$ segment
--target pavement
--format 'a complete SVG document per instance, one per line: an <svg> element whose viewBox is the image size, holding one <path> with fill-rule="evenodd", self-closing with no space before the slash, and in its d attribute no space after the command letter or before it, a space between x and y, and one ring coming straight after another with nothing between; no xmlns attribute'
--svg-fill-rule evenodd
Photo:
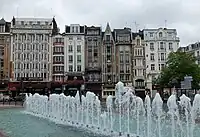
<svg viewBox="0 0 200 137"><path fill-rule="evenodd" d="M2 105L2 104L0 104L0 109L23 108L23 106L22 105ZM1 131L1 130L0 131ZM1 135L1 134L0 134ZM1 136L0 137L1 137Z"/></svg>

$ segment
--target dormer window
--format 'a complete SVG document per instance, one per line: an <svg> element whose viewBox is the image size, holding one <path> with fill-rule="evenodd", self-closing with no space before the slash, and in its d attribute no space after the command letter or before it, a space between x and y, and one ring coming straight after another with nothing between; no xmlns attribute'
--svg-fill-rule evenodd
<svg viewBox="0 0 200 137"><path fill-rule="evenodd" d="M21 21L21 25L24 25L24 21Z"/></svg>
<svg viewBox="0 0 200 137"><path fill-rule="evenodd" d="M163 37L163 36L162 32L159 32L159 37Z"/></svg>
<svg viewBox="0 0 200 137"><path fill-rule="evenodd" d="M72 33L74 33L74 27L72 27Z"/></svg>
<svg viewBox="0 0 200 137"><path fill-rule="evenodd" d="M106 41L110 41L110 35L106 35Z"/></svg>
<svg viewBox="0 0 200 137"><path fill-rule="evenodd" d="M140 45L140 39L138 38L136 42L138 42L135 44Z"/></svg>
<svg viewBox="0 0 200 137"><path fill-rule="evenodd" d="M5 32L5 26L4 25L0 25L0 32Z"/></svg>

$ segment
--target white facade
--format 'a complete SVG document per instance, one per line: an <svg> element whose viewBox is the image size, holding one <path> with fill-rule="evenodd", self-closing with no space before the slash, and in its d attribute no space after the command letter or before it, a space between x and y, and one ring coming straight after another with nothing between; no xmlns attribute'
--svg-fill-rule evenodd
<svg viewBox="0 0 200 137"><path fill-rule="evenodd" d="M196 59L196 64L200 65L200 42L197 42L193 44L189 44L188 46L184 47L180 47L179 51L180 49L181 51L193 54L196 58L197 60Z"/></svg>
<svg viewBox="0 0 200 137"><path fill-rule="evenodd" d="M64 49L65 45L64 40L64 36L60 34L53 36L53 48L52 52L53 50L52 57L53 62L52 66L53 64L52 75L52 80L58 82L63 82L64 80L64 61L65 63L64 54Z"/></svg>
<svg viewBox="0 0 200 137"><path fill-rule="evenodd" d="M176 29L172 29L160 28L158 29L144 29L144 39L146 44L145 48L145 52L146 56L145 55L146 65L146 75L147 81L146 79L147 86L151 91L152 89L152 83L155 78L160 74L161 69L165 66L167 58L170 52L176 52L179 47L179 37L177 37L177 33Z"/></svg>
<svg viewBox="0 0 200 137"><path fill-rule="evenodd" d="M65 45L64 50L65 54L64 55L65 61L64 65L65 63L64 71L67 73L74 73L72 72L84 73L85 69L85 37L84 32L81 32L80 29L81 26L77 24L72 24L74 25L66 26L67 27L68 27L70 31L65 33Z"/></svg>
<svg viewBox="0 0 200 137"><path fill-rule="evenodd" d="M12 60L14 66L13 71L14 77L11 81L17 81L18 78L28 77L35 78L43 78L43 81L51 81L51 71L52 65L51 61L52 49L52 42L51 38L53 26L52 23L52 19L22 18L14 18L11 24L11 62Z"/></svg>

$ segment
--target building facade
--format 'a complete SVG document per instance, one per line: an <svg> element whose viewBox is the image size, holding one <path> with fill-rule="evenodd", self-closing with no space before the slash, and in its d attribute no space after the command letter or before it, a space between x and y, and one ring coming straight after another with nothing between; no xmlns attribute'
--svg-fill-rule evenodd
<svg viewBox="0 0 200 137"><path fill-rule="evenodd" d="M85 91L91 91L95 93L100 99L102 98L101 91L101 86L102 80L101 76L102 72L101 67L102 64L101 59L102 54L101 53L101 48L102 38L101 27L91 26L90 27L86 27L85 36L85 67L86 65L85 72Z"/></svg>
<svg viewBox="0 0 200 137"><path fill-rule="evenodd" d="M62 34L58 34L54 36L53 37L53 41L52 45L53 43L52 52L52 83L51 85L53 90L56 91L54 90L59 90L60 92L64 89L62 89L62 84L64 83L65 79L64 74L65 76L64 69L65 61L64 57L65 53L64 51L65 46L65 42L64 35Z"/></svg>
<svg viewBox="0 0 200 137"><path fill-rule="evenodd" d="M0 21L0 81L1 79L0 83L0 87L4 88L5 87L7 86L10 76L10 70L9 72L10 68L10 24L11 26L10 22L6 22L3 18Z"/></svg>
<svg viewBox="0 0 200 137"><path fill-rule="evenodd" d="M145 53L145 45L143 31L139 31L138 33L133 33L132 36L133 40L132 38L132 59L133 63L132 61L133 79L133 85L135 89L136 94L140 94L140 96L144 97L145 95L145 90L146 74L146 70Z"/></svg>
<svg viewBox="0 0 200 137"><path fill-rule="evenodd" d="M160 72L165 65L166 64L166 60L170 52L174 52L178 50L180 39L179 41L179 37L177 37L177 33L176 29L158 28L160 29L144 29L144 38L146 46L145 47L145 51L146 69L146 83L147 88L151 90L152 92L152 86L154 82L156 77L160 74Z"/></svg>
<svg viewBox="0 0 200 137"><path fill-rule="evenodd" d="M52 79L52 35L58 31L56 22L54 18L53 19L31 18L13 18L12 22L11 23L11 60L13 64L14 67L13 72L14 77L11 80L11 82L20 82L21 86L18 88L24 88L22 89L28 88L39 87L43 88L46 87L50 87L49 83ZM34 81L40 81L40 84L34 85Z"/></svg>
<svg viewBox="0 0 200 137"><path fill-rule="evenodd" d="M197 43L189 44L189 45L185 47L181 47L177 50L184 52L187 52L192 54L196 57L197 61L196 59L196 64L200 65L200 42L195 42Z"/></svg>
<svg viewBox="0 0 200 137"><path fill-rule="evenodd" d="M116 48L116 52L115 50L116 56L116 67L117 81L121 81L126 84L125 85L125 86L134 84L133 83L133 77L131 67L132 69L132 33L130 28L125 28L121 29L114 29L114 33Z"/></svg>
<svg viewBox="0 0 200 137"><path fill-rule="evenodd" d="M79 91L84 89L81 88L84 88L84 80L85 62L85 26L81 26L78 24L72 24L69 26L65 26L65 40L64 53L65 51L64 58L64 66L65 80L67 83L66 89L71 92L75 94L75 93L78 89Z"/></svg>
<svg viewBox="0 0 200 137"><path fill-rule="evenodd" d="M114 38L114 32L112 32L110 26L108 22L105 30L106 31L102 33L102 68L102 96L104 99L109 95L115 95L115 85L117 82L117 75L116 54L116 48Z"/></svg>

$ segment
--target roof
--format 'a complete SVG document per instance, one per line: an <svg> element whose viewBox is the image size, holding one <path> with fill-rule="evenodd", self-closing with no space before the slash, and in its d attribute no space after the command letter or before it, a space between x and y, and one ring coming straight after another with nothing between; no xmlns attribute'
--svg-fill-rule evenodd
<svg viewBox="0 0 200 137"><path fill-rule="evenodd" d="M115 32L118 34L130 34L131 33L131 29L130 28L126 28L126 27L122 29L114 29L114 33Z"/></svg>
<svg viewBox="0 0 200 137"><path fill-rule="evenodd" d="M1 26L2 25L5 25L6 23L6 22L3 17L0 21Z"/></svg>

